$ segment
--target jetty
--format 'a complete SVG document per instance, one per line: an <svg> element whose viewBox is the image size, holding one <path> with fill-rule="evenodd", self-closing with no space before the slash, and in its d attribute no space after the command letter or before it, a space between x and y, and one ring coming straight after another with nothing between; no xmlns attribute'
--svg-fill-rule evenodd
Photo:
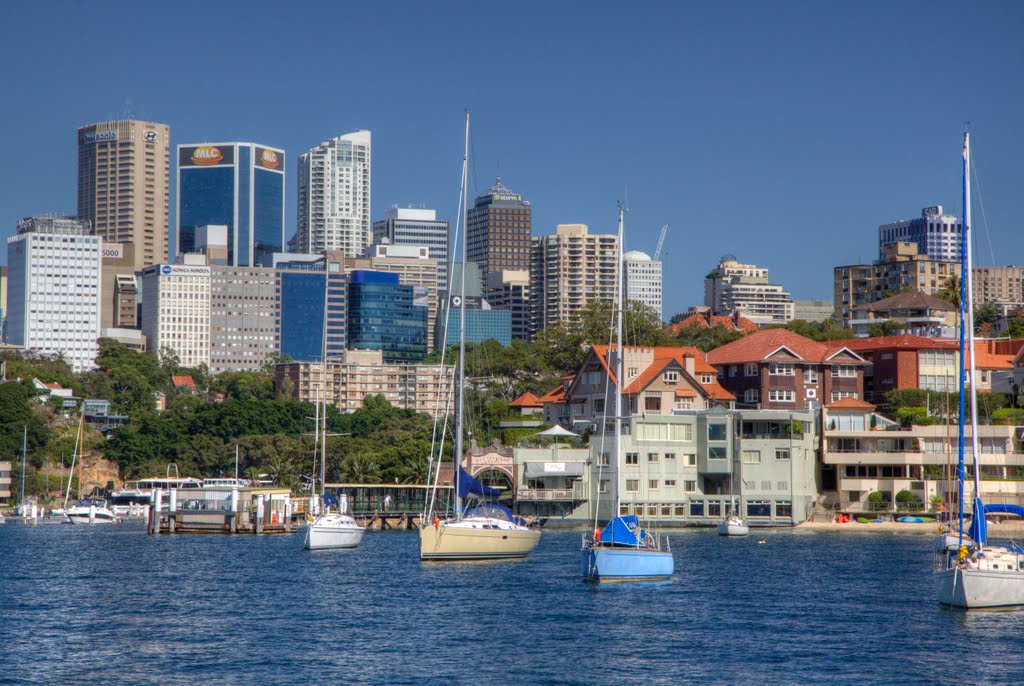
<svg viewBox="0 0 1024 686"><path fill-rule="evenodd" d="M153 489L147 528L149 534L255 534L288 533L294 531L292 498L290 489L266 487L243 487L232 485L183 489Z"/></svg>

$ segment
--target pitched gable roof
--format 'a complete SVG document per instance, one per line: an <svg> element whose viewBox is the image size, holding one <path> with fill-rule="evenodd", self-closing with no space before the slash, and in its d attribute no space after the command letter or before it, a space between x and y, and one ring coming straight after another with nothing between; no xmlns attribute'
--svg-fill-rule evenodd
<svg viewBox="0 0 1024 686"><path fill-rule="evenodd" d="M858 311L885 312L896 309L929 309L953 311L957 309L956 305L931 295L919 292L901 293L870 303L855 306L853 310Z"/></svg>
<svg viewBox="0 0 1024 686"><path fill-rule="evenodd" d="M557 404L564 403L565 399L565 389L564 385L560 385L539 398L538 401L542 405L550 403Z"/></svg>
<svg viewBox="0 0 1024 686"><path fill-rule="evenodd" d="M705 396L721 400L734 400L735 396L718 384L716 376L717 372L706 360L704 353L693 347L652 347L653 355L653 362L640 373L622 392L627 395L640 392L659 376L670 365L677 366ZM609 345L592 346L592 352L598 359L611 380L615 384L615 375L608 363ZM712 381L706 384L700 383L699 379L691 377L686 371L686 358L693 358L695 374L711 375ZM626 346L626 350L643 348L645 346Z"/></svg>
<svg viewBox="0 0 1024 686"><path fill-rule="evenodd" d="M839 410L847 409L852 410L874 410L877 406L868 402L851 397L846 397L829 404L826 406L828 409Z"/></svg>
<svg viewBox="0 0 1024 686"><path fill-rule="evenodd" d="M830 342L829 346L841 346L855 352L866 352L880 350L916 350L927 349L931 350L938 349L942 350L957 349L957 344L952 341L928 338L914 335L904 334L903 335L872 337L839 340Z"/></svg>
<svg viewBox="0 0 1024 686"><path fill-rule="evenodd" d="M531 392L527 391L510 403L510 407L525 408L533 408L542 407L543 403Z"/></svg>
<svg viewBox="0 0 1024 686"><path fill-rule="evenodd" d="M195 389L196 385L191 376L185 375L172 375L172 382L174 386L180 388L182 387Z"/></svg>
<svg viewBox="0 0 1024 686"><path fill-rule="evenodd" d="M797 359L809 362L827 362L847 348L834 347L817 342L785 329L784 328L764 329L710 351L707 355L707 360L711 365L739 364L767 360L777 355L779 359L786 359L785 351ZM851 363L858 363L864 361L854 353L850 352Z"/></svg>

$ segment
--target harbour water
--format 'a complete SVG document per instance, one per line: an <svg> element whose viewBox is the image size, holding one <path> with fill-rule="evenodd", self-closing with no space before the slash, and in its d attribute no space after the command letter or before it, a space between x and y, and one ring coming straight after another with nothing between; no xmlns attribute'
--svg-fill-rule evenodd
<svg viewBox="0 0 1024 686"><path fill-rule="evenodd" d="M301 552L301 534L269 536L147 536L142 525L98 526L0 526L0 684L532 683L599 684L702 682L706 683L1007 684L1024 682L1024 613L969 613L940 609L932 599L931 536L757 530L744 539L723 539L706 530L672 534L678 579L669 583L596 587L582 583L579 568L579 533L547 531L533 557L514 563L421 564L414 532L370 533L356 551Z"/></svg>

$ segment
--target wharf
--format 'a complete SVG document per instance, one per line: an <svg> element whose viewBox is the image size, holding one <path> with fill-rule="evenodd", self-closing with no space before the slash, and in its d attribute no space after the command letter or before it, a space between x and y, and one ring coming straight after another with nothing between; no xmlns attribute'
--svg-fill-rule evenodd
<svg viewBox="0 0 1024 686"><path fill-rule="evenodd" d="M208 489L154 489L147 527L148 534L254 534L289 533L293 531L292 503L290 490L271 488L231 488L217 487Z"/></svg>

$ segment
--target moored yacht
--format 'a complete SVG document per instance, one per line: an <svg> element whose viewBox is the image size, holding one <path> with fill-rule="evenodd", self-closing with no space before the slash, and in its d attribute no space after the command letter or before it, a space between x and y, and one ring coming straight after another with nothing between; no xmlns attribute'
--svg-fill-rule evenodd
<svg viewBox="0 0 1024 686"><path fill-rule="evenodd" d="M89 497L81 500L75 507L66 508L65 515L67 521L73 524L93 524L116 523L117 519L113 512L107 506L106 499Z"/></svg>

